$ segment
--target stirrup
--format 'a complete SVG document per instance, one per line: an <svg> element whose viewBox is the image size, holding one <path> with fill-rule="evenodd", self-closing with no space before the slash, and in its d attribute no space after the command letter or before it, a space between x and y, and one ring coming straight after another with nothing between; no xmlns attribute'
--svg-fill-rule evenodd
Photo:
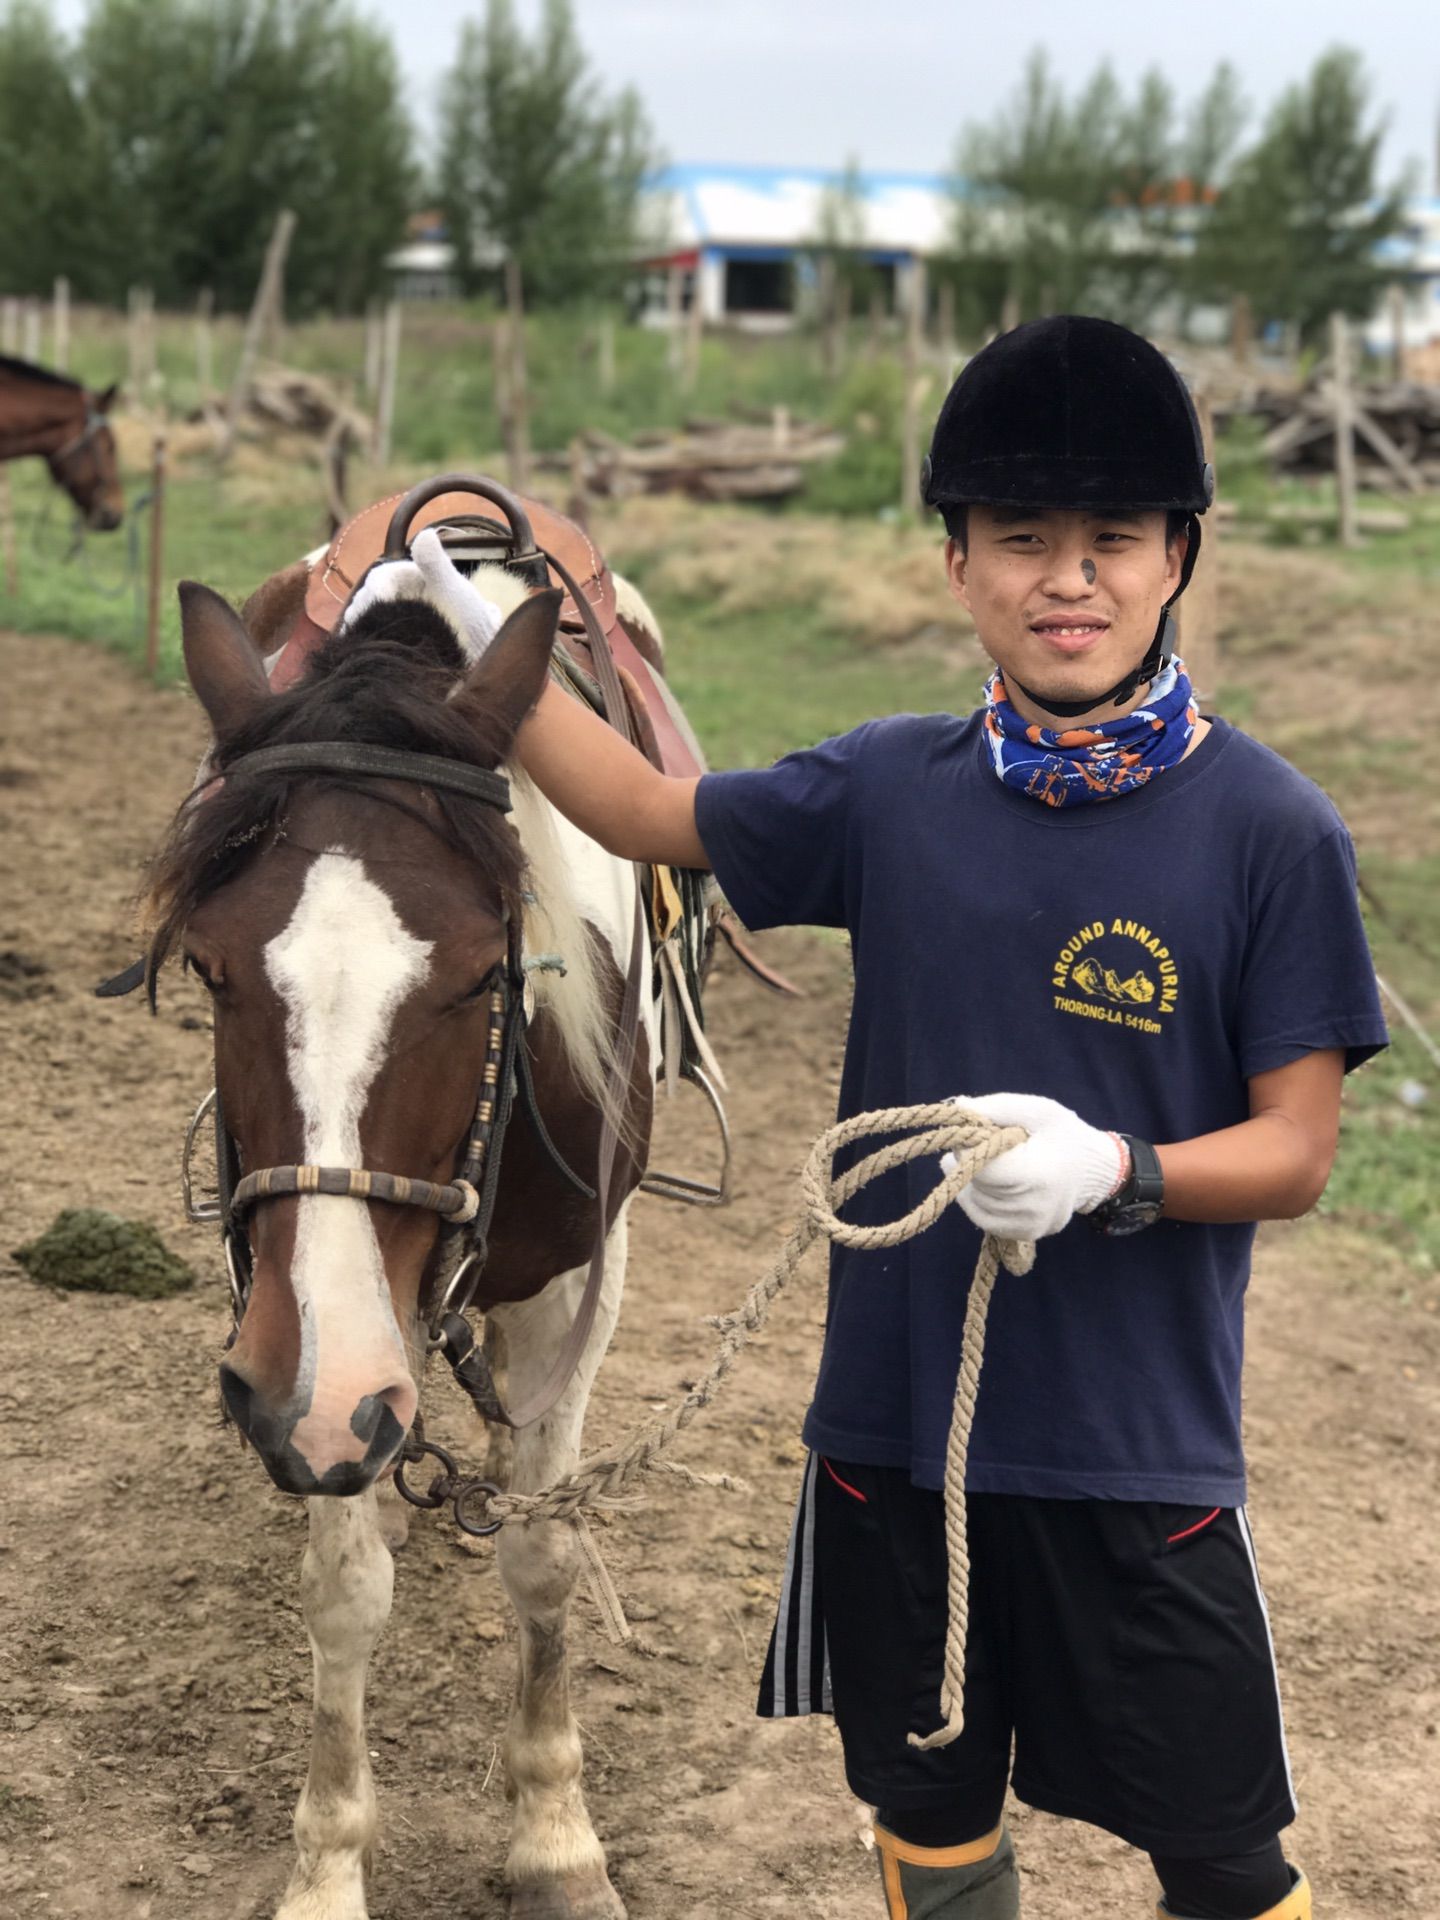
<svg viewBox="0 0 1440 1920"><path fill-rule="evenodd" d="M718 1185L687 1176L662 1172L648 1173L639 1182L639 1191L679 1203L705 1207L727 1206L731 1198L732 1145L728 1121L715 1086L702 1067L694 1063L685 1069L683 1077L696 1085L707 1099L718 1125L722 1148L722 1165Z"/></svg>

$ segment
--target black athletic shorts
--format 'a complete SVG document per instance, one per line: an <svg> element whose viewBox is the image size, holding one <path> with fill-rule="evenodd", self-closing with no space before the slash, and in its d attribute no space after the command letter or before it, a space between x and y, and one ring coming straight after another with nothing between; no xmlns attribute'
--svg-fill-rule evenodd
<svg viewBox="0 0 1440 1920"><path fill-rule="evenodd" d="M768 1716L832 1709L842 1738L848 1782L859 1799L896 1812L954 1808L957 1835L984 1834L999 1818L1014 1749L1013 1787L1019 1798L1044 1811L1089 1822L1150 1853L1197 1859L1235 1854L1271 1838L1296 1817L1268 1623L1245 1512L1182 1505L975 1495L967 1499L971 1570L963 1734L949 1746L924 1752L907 1744L907 1732L928 1733L940 1724L939 1691L947 1610L942 1496L913 1486L906 1472L811 1457L795 1522L780 1609L762 1684L759 1712Z"/></svg>

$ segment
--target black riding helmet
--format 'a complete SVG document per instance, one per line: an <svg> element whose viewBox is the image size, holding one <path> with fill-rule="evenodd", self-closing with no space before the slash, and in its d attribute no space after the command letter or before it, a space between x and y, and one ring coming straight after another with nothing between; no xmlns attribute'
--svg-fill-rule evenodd
<svg viewBox="0 0 1440 1920"><path fill-rule="evenodd" d="M921 475L922 498L939 511L974 504L1076 509L1156 509L1187 514L1188 545L1179 586L1169 600L1151 646L1138 667L1102 698L1119 704L1159 672L1174 645L1175 626L1168 610L1186 589L1198 557L1201 539L1199 520L1214 498L1214 470L1205 458L1199 422L1187 386L1169 360L1144 338L1113 322L1079 315L1061 315L1030 322L996 338L964 367L942 406ZM1103 701L1053 702L1028 695L1059 715L1081 713Z"/></svg>

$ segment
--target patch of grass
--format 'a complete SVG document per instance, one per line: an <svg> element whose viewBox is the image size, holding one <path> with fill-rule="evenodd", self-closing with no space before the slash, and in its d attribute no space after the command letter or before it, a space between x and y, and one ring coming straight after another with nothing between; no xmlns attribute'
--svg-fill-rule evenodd
<svg viewBox="0 0 1440 1920"><path fill-rule="evenodd" d="M41 1822L42 1808L38 1799L5 1783L0 1783L0 1832L15 1834L33 1828Z"/></svg>

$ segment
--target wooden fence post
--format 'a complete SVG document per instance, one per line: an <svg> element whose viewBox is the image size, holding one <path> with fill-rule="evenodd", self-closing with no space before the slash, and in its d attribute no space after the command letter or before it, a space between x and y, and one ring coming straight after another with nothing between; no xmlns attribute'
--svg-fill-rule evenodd
<svg viewBox="0 0 1440 1920"><path fill-rule="evenodd" d="M682 270L673 263L667 270L666 291L666 351L667 367L672 375L679 375L682 369L684 349L683 332L683 301Z"/></svg>
<svg viewBox="0 0 1440 1920"><path fill-rule="evenodd" d="M906 279L906 293L904 349L902 361L904 388L902 405L901 460L902 467L900 505L905 516L917 516L922 506L920 491L919 412L922 393L921 364L927 293L926 265L922 257L914 256Z"/></svg>
<svg viewBox="0 0 1440 1920"><path fill-rule="evenodd" d="M401 305L398 299L391 299L384 313L379 395L376 410L375 441L376 461L383 467L388 465L391 455L401 333Z"/></svg>
<svg viewBox="0 0 1440 1920"><path fill-rule="evenodd" d="M67 277L62 275L55 279L53 291L52 347L52 365L56 371L66 372L69 362L70 336L70 285Z"/></svg>
<svg viewBox="0 0 1440 1920"><path fill-rule="evenodd" d="M13 504L9 467L7 463L0 463L0 544L3 548L7 594L13 600L18 598L20 584Z"/></svg>
<svg viewBox="0 0 1440 1920"><path fill-rule="evenodd" d="M1355 548L1361 545L1357 523L1356 480L1352 383L1349 328L1345 316L1337 312L1331 315L1331 369L1334 421L1336 483L1339 499L1339 537L1342 547Z"/></svg>
<svg viewBox="0 0 1440 1920"><path fill-rule="evenodd" d="M213 290L207 287L200 290L197 299L195 318L195 342L196 374L201 406L205 406L214 386L214 371L212 321L214 304Z"/></svg>
<svg viewBox="0 0 1440 1920"><path fill-rule="evenodd" d="M373 400L379 391L383 353L383 329L382 310L378 302L372 300L365 311L364 360L362 390L367 400Z"/></svg>
<svg viewBox="0 0 1440 1920"><path fill-rule="evenodd" d="M146 651L146 673L153 681L158 671L161 598L163 567L164 497L166 473L166 444L164 431L157 431L153 441L151 487L151 523L149 561L149 585Z"/></svg>
<svg viewBox="0 0 1440 1920"><path fill-rule="evenodd" d="M1217 691L1220 670L1218 646L1218 520L1212 513L1207 520L1199 558L1187 590L1177 609L1181 650L1196 694L1212 700ZM1208 393L1200 388L1193 395L1200 424L1205 460L1214 463L1214 430L1212 402Z"/></svg>
<svg viewBox="0 0 1440 1920"><path fill-rule="evenodd" d="M20 328L20 302L14 296L7 296L0 305L0 351L13 356L18 352Z"/></svg>
<svg viewBox="0 0 1440 1920"><path fill-rule="evenodd" d="M221 460L229 456L238 427L238 422L264 337L273 317L278 314L285 261L296 222L294 211L282 209L276 218L247 322L239 359L227 402L222 440L217 454Z"/></svg>
<svg viewBox="0 0 1440 1920"><path fill-rule="evenodd" d="M512 254L505 259L504 278L509 324L507 342L509 351L508 386L508 432L507 443L510 485L522 493L529 485L529 460L528 377L526 357L523 279L520 261Z"/></svg>
<svg viewBox="0 0 1440 1920"><path fill-rule="evenodd" d="M1406 307L1405 290L1401 282L1393 282L1388 291L1388 303L1392 334L1393 377L1398 383L1406 379Z"/></svg>
<svg viewBox="0 0 1440 1920"><path fill-rule="evenodd" d="M24 330L23 337L22 357L33 364L41 361L41 309L39 301L32 298L25 302L23 313Z"/></svg>
<svg viewBox="0 0 1440 1920"><path fill-rule="evenodd" d="M682 376L682 386L686 392L693 392L698 382L703 331L701 257L697 252L696 263L691 276L691 302L686 314L685 346Z"/></svg>

